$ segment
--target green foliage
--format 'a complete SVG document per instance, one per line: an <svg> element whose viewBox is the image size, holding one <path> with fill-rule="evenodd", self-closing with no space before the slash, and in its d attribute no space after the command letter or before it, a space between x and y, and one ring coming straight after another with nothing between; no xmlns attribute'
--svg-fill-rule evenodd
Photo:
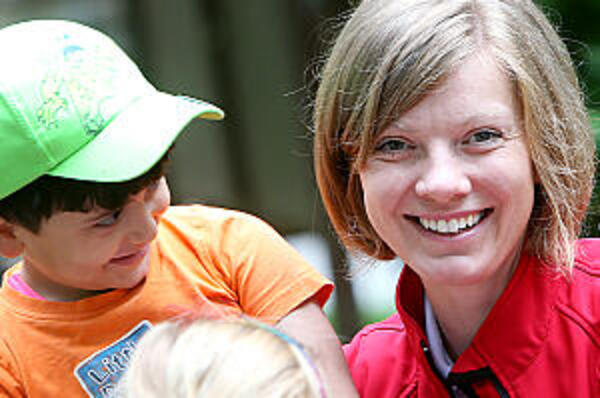
<svg viewBox="0 0 600 398"><path fill-rule="evenodd" d="M592 106L597 105L600 101L600 43L588 45L587 58L587 62L583 68L580 67L580 77L582 81L586 95L587 95L588 99ZM600 122L596 121L596 127L600 127ZM598 119L600 112L595 115ZM598 132L598 128L594 129Z"/></svg>
<svg viewBox="0 0 600 398"><path fill-rule="evenodd" d="M553 23L566 43L576 65L578 74L586 93L590 106L600 103L600 25L597 20L600 15L600 0L537 0L536 2L541 6L545 13Z"/></svg>
<svg viewBox="0 0 600 398"><path fill-rule="evenodd" d="M597 178L592 196L592 199L584 225L583 232L584 236L600 237L600 185ZM597 154L600 149L600 110L594 109L590 109L590 116L595 137Z"/></svg>
<svg viewBox="0 0 600 398"><path fill-rule="evenodd" d="M591 118L596 140L597 152L600 148L600 108L596 109L600 104L600 25L597 20L600 15L600 0L533 0L540 5L546 14L558 29L560 35L566 42L575 63L580 80L584 89L590 110ZM600 185L597 180L583 231L583 236L600 236Z"/></svg>

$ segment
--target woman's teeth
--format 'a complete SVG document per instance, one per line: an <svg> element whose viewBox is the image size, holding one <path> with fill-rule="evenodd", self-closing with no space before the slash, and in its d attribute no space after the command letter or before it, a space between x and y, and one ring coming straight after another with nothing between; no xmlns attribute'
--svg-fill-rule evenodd
<svg viewBox="0 0 600 398"><path fill-rule="evenodd" d="M482 218L482 213L475 213L477 214L472 214L467 217L458 218L454 218L446 220L432 220L419 217L420 224L426 229L439 233L448 234L453 233L457 233L465 229L472 227L480 222Z"/></svg>

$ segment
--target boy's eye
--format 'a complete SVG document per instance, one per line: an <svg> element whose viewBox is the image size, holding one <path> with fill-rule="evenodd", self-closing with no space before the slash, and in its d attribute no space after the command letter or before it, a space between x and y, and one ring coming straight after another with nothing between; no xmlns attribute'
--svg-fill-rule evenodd
<svg viewBox="0 0 600 398"><path fill-rule="evenodd" d="M158 178L150 184L144 189L144 191L149 193L153 193L157 190L161 183L162 178Z"/></svg>
<svg viewBox="0 0 600 398"><path fill-rule="evenodd" d="M152 182L147 188L147 189L152 191L157 189L161 181L161 179L159 178Z"/></svg>
<svg viewBox="0 0 600 398"><path fill-rule="evenodd" d="M470 144L479 145L489 143L503 137L501 133L494 130L488 129L484 129L476 132L469 136L462 144Z"/></svg>
<svg viewBox="0 0 600 398"><path fill-rule="evenodd" d="M121 214L121 210L120 210L113 212L97 221L94 225L100 227L105 227L114 225L118 220L119 215Z"/></svg>

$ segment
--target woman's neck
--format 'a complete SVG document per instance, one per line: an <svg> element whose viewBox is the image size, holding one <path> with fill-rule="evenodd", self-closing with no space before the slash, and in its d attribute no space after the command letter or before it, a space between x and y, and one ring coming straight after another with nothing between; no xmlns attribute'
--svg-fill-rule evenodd
<svg viewBox="0 0 600 398"><path fill-rule="evenodd" d="M431 281L423 280L425 291L430 302L439 325L446 349L454 361L468 347L489 313L509 282L518 264L520 256L518 252L510 267L506 267L491 278L487 278L484 282L466 285L455 285L451 286L432 283Z"/></svg>
<svg viewBox="0 0 600 398"><path fill-rule="evenodd" d="M461 353L469 346L473 338L490 311L499 295L492 296L484 292L478 291L469 287L463 287L454 291L441 292L438 288L426 288L427 295L431 303L436 318L439 325L441 334L447 351L452 359L456 360Z"/></svg>

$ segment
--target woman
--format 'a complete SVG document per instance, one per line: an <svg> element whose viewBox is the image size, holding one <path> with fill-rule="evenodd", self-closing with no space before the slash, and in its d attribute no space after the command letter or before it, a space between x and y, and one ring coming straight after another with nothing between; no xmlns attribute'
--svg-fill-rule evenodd
<svg viewBox="0 0 600 398"><path fill-rule="evenodd" d="M397 314L383 322L364 328L344 350L361 397L438 396L532 397L600 396L600 263L600 243L594 240L577 240L593 187L595 147L584 103L569 53L544 14L529 0L365 0L356 8L337 39L322 73L315 105L315 166L320 192L337 234L348 249L382 259L400 257L406 264L397 286Z"/></svg>

